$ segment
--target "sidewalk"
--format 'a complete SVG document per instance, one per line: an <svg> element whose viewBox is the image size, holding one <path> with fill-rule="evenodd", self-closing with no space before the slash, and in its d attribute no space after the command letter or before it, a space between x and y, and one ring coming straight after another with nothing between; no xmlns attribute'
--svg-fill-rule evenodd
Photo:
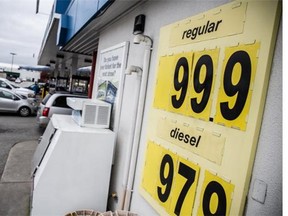
<svg viewBox="0 0 288 216"><path fill-rule="evenodd" d="M38 143L38 140L31 140L33 141L20 142L13 146L10 151L0 183L0 216L29 216L31 185L31 163L33 155Z"/></svg>

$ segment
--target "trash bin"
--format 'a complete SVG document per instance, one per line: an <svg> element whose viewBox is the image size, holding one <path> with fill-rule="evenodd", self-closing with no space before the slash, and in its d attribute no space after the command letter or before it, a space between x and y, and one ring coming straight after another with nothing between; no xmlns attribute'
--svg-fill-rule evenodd
<svg viewBox="0 0 288 216"><path fill-rule="evenodd" d="M65 216L97 216L101 213L98 213L92 210L80 210L70 213L66 214Z"/></svg>

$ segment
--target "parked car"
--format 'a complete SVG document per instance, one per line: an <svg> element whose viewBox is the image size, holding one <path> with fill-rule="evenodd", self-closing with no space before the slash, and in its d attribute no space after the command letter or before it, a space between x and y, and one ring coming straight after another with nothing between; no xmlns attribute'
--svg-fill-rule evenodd
<svg viewBox="0 0 288 216"><path fill-rule="evenodd" d="M35 98L35 94L34 91L33 91L29 89L20 87L14 84L8 80L4 78L0 78L0 87L8 89L19 95L21 95L25 96L29 98Z"/></svg>
<svg viewBox="0 0 288 216"><path fill-rule="evenodd" d="M25 97L27 96L19 95L11 90L4 88L0 88L0 112L7 112L18 113L20 116L25 117L34 114L36 114L37 110L37 104L36 99L32 99Z"/></svg>
<svg viewBox="0 0 288 216"><path fill-rule="evenodd" d="M71 115L72 111L72 107L71 109L67 104L67 100L66 102L67 97L76 97L87 98L87 96L74 94L59 92L55 92L57 93L48 93L43 99L38 108L37 115L36 119L40 127L46 127L49 121L53 114L58 114Z"/></svg>
<svg viewBox="0 0 288 216"><path fill-rule="evenodd" d="M18 77L15 81L15 83L21 83L23 81Z"/></svg>

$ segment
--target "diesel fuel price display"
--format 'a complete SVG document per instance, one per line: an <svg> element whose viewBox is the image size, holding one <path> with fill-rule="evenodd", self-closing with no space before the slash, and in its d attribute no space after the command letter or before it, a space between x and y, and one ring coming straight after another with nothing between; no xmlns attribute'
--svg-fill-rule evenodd
<svg viewBox="0 0 288 216"><path fill-rule="evenodd" d="M252 88L254 80L257 63L257 54L260 44L255 42L254 44L245 45L241 45L233 47L227 47L222 50L218 49L193 52L188 52L167 56L160 57L158 72L154 104L155 108L165 110L169 112L176 113L197 118L242 130L246 130L247 118L249 111L253 89ZM221 50L224 52L224 59L222 64L218 63ZM215 81L220 78L220 83Z"/></svg>
<svg viewBox="0 0 288 216"><path fill-rule="evenodd" d="M231 197L235 186L206 170L204 170L205 174L204 180L202 184L199 184L199 175L201 167L191 162L168 150L153 142L148 142L146 156L146 160L144 169L144 173L142 181L142 186L166 211L170 215L192 215L193 208L195 208L194 204L196 196L196 191L197 187L201 187L201 194L198 194L198 200L200 196L200 202L198 205L197 215L228 215L231 204Z"/></svg>

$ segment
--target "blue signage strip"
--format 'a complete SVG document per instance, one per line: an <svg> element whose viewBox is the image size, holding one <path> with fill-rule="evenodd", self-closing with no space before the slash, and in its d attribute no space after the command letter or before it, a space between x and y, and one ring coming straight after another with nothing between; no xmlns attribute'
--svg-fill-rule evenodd
<svg viewBox="0 0 288 216"><path fill-rule="evenodd" d="M56 0L55 8L55 12L61 14L61 20L59 24L58 31L58 35L57 46L63 46L78 33L80 29L84 27L93 19L104 9L111 3L115 0L77 0L73 1L69 0Z"/></svg>

